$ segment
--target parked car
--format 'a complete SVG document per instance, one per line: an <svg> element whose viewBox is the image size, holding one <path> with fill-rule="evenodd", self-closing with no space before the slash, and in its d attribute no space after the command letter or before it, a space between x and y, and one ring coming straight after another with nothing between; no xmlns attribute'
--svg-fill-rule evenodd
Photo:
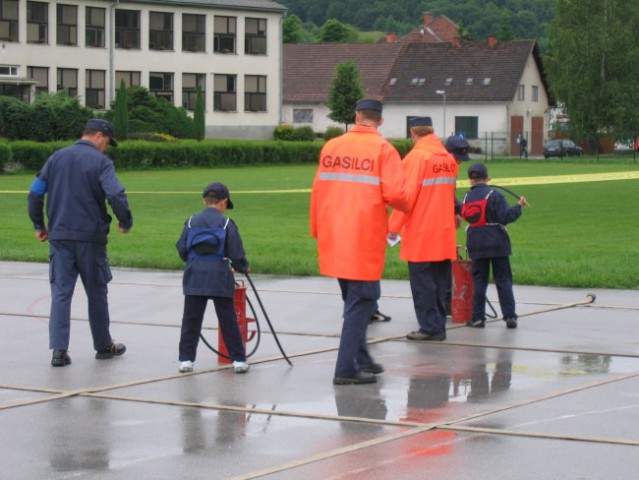
<svg viewBox="0 0 639 480"><path fill-rule="evenodd" d="M558 139L554 140L551 140L545 143L544 148L544 157L547 158L555 156L557 157L572 156L580 156L583 152L582 148L573 141L569 139Z"/></svg>

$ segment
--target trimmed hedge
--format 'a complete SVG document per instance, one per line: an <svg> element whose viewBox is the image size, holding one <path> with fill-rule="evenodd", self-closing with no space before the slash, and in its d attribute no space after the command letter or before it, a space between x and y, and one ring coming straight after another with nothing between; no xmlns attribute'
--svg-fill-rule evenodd
<svg viewBox="0 0 639 480"><path fill-rule="evenodd" d="M317 162L323 142L257 141L229 140L207 140L199 142L194 140L183 140L175 142L162 143L143 141L120 141L118 148L110 148L107 152L118 169L149 169L167 167L193 166L202 167L251 165L268 164L300 164ZM20 165L25 169L37 171L42 167L49 156L58 149L71 145L74 142L55 142L41 143L29 141L16 141L14 142L0 142L0 169L10 161ZM411 149L413 143L409 140L392 141L402 157Z"/></svg>

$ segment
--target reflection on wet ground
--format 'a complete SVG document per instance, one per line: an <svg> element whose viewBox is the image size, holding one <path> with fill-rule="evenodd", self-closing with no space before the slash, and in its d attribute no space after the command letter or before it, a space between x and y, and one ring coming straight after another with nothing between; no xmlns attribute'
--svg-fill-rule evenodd
<svg viewBox="0 0 639 480"><path fill-rule="evenodd" d="M74 364L61 369L50 368L47 344L48 283L46 265L0 262L0 286L4 293L0 308L0 321L4 329L0 344L6 360L0 383L0 478L245 479L409 479L429 477L489 479L590 478L634 478L639 467L639 348L638 297L635 292L599 291L595 305L555 308L585 298L585 291L536 287L515 287L521 317L518 330L508 330L500 319L489 323L483 331L450 323L446 342L432 344L406 342L405 335L416 325L407 282L383 281L382 310L394 318L389 322L370 324L369 334L373 356L386 368L375 385L335 386L331 383L341 323L339 290L332 279L255 277L256 283L293 368L285 363L268 329L263 327L261 342L248 375L236 375L202 345L193 375L179 375L176 361L182 298L180 273L116 269L110 295L114 336L128 345L127 355L109 362L94 361L82 291L74 298L71 352ZM218 341L213 314L206 321L205 336Z"/></svg>

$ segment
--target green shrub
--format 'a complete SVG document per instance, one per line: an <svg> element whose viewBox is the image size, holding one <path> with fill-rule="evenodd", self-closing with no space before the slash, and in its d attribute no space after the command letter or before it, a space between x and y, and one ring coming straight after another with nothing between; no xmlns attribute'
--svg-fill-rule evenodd
<svg viewBox="0 0 639 480"><path fill-rule="evenodd" d="M18 141L10 143L12 161L18 164L24 169L39 171L50 155L59 149L71 145L73 142L54 142L42 143L30 141Z"/></svg>
<svg viewBox="0 0 639 480"><path fill-rule="evenodd" d="M314 130L309 126L303 126L295 129L293 136L295 141L314 141L316 137Z"/></svg>
<svg viewBox="0 0 639 480"><path fill-rule="evenodd" d="M0 138L0 172L4 171L6 165L10 163L12 159L12 153L10 145L6 140Z"/></svg>
<svg viewBox="0 0 639 480"><path fill-rule="evenodd" d="M273 136L275 140L287 141L291 141L295 140L294 135L295 137L295 128L290 125L279 125L274 129Z"/></svg>
<svg viewBox="0 0 639 480"><path fill-rule="evenodd" d="M340 136L344 134L344 130L340 127L333 126L327 128L323 138L327 141L333 138Z"/></svg>

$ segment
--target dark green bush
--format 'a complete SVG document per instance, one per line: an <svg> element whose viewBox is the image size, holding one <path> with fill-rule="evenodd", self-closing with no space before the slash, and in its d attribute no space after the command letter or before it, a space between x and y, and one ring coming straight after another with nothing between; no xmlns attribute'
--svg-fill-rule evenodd
<svg viewBox="0 0 639 480"><path fill-rule="evenodd" d="M7 164L11 162L12 158L12 153L11 148L9 142L3 139L0 139L0 172L4 171Z"/></svg>
<svg viewBox="0 0 639 480"><path fill-rule="evenodd" d="M10 143L12 161L21 165L23 168L31 170L40 170L49 156L57 150L70 145L74 142L53 142L41 143L30 141L16 141Z"/></svg>
<svg viewBox="0 0 639 480"><path fill-rule="evenodd" d="M333 138L340 136L344 134L344 130L340 127L333 126L327 128L323 138L327 141Z"/></svg>
<svg viewBox="0 0 639 480"><path fill-rule="evenodd" d="M304 126L294 129L294 141L315 141L316 137L314 130L309 126Z"/></svg>
<svg viewBox="0 0 639 480"><path fill-rule="evenodd" d="M274 129L273 136L274 140L289 141L293 141L295 134L295 128L290 125L279 125Z"/></svg>

